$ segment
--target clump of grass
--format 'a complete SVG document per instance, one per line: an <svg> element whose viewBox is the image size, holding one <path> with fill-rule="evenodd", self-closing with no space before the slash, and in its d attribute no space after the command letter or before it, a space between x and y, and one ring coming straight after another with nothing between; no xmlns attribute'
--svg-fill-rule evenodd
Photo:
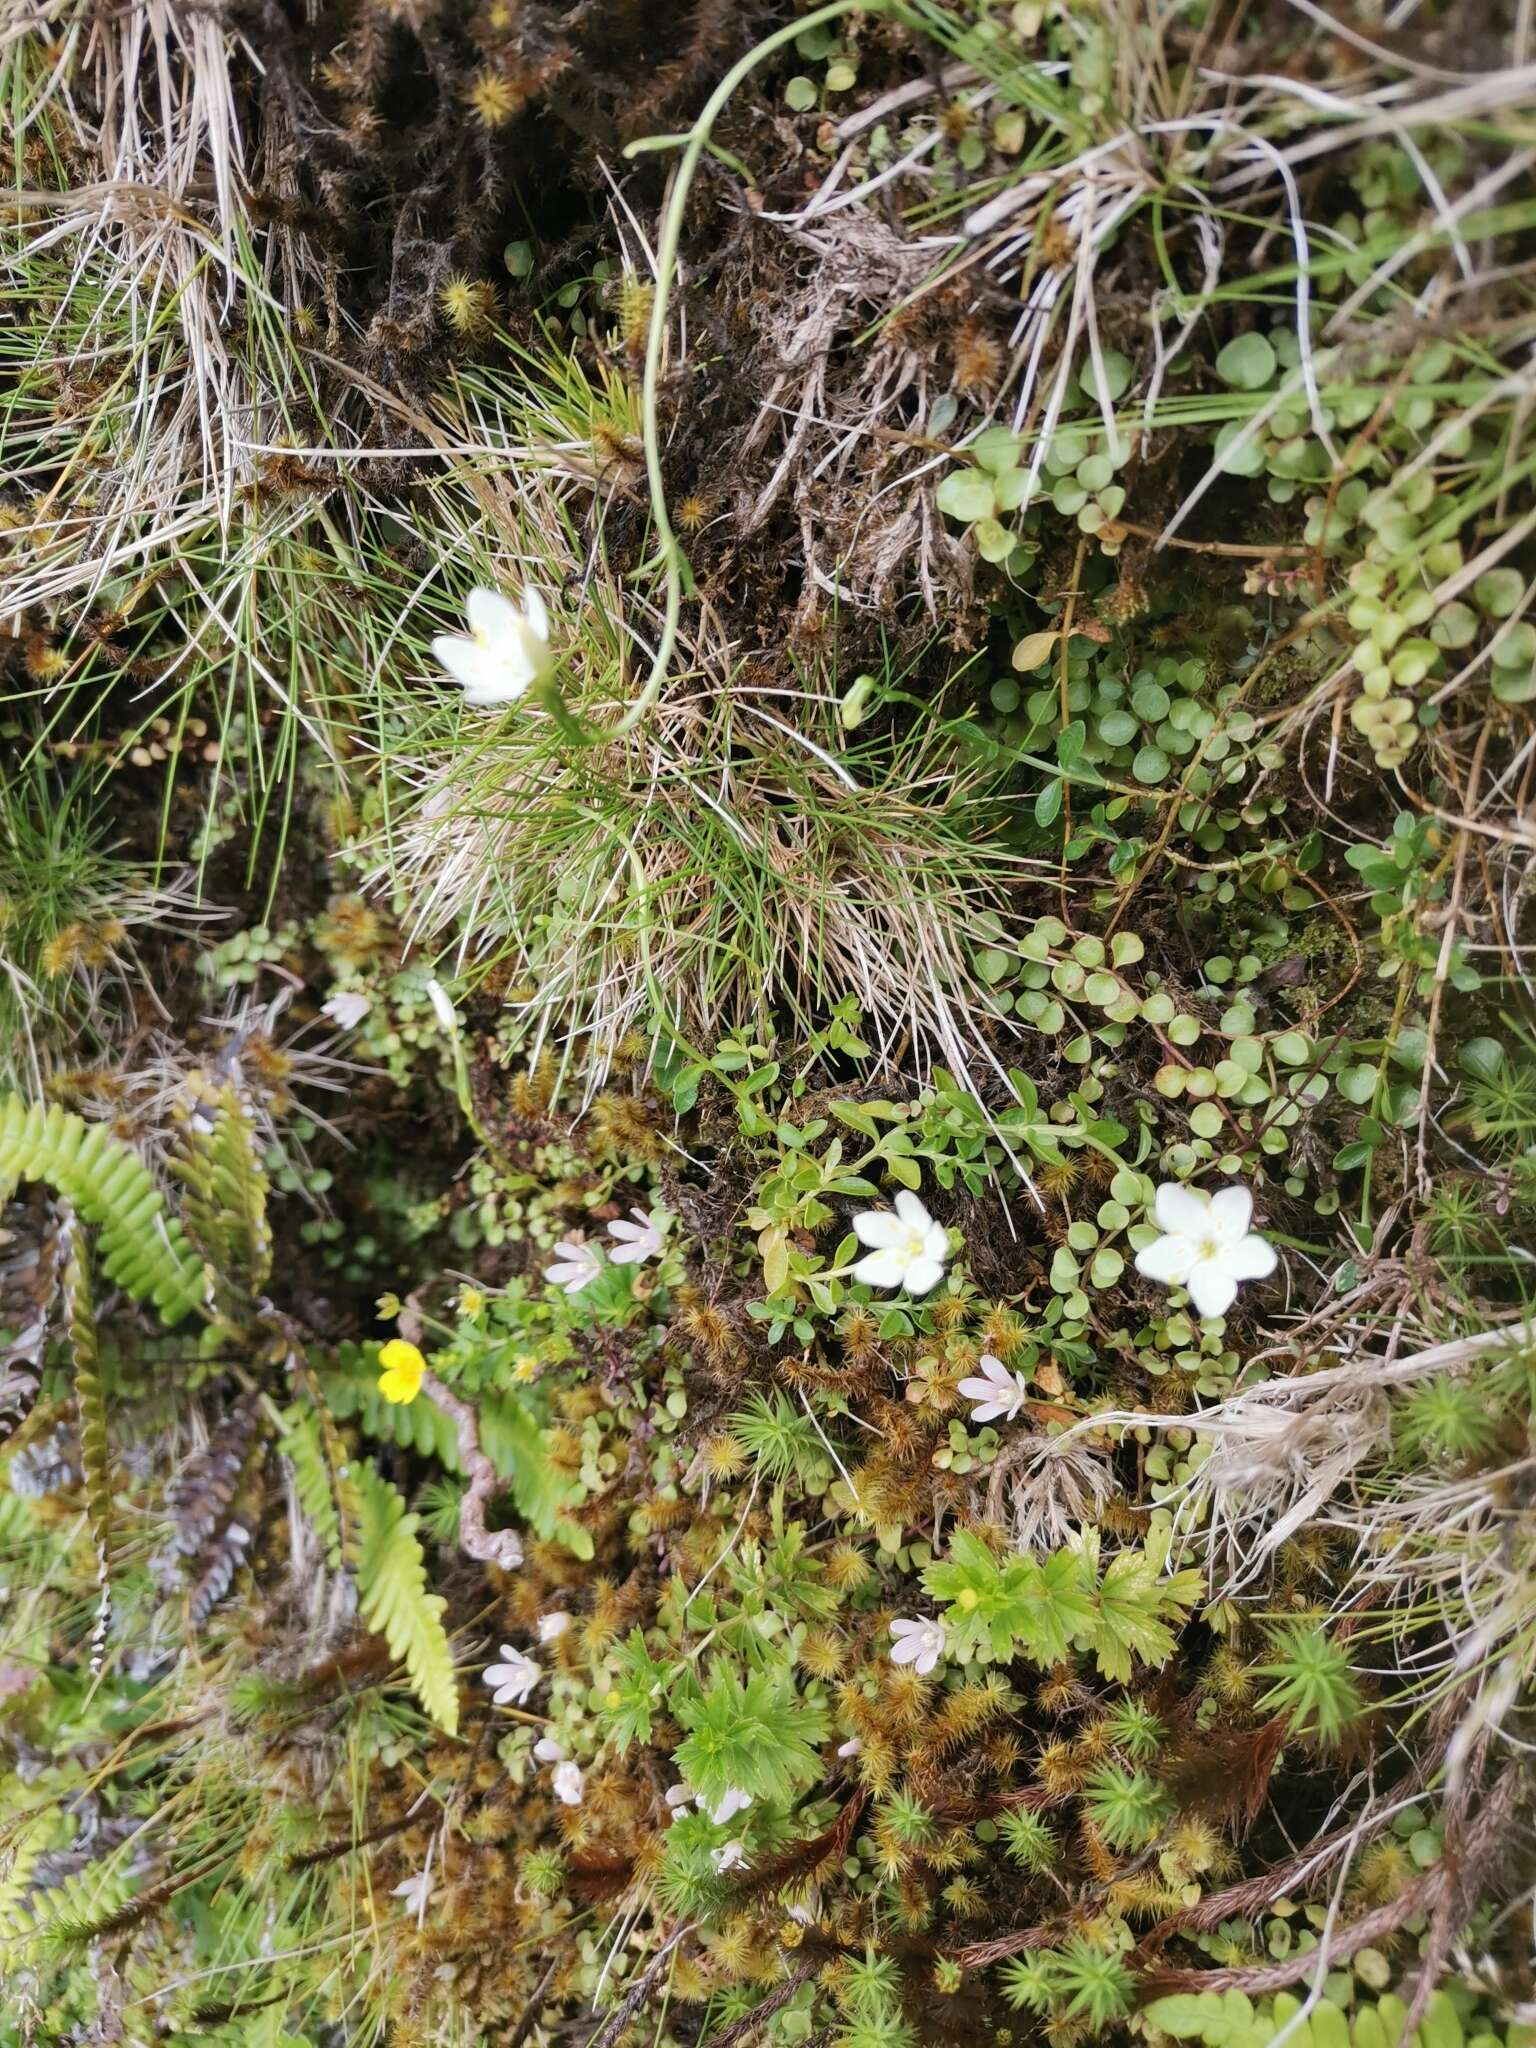
<svg viewBox="0 0 1536 2048"><path fill-rule="evenodd" d="M533 715L514 715L485 737L466 735L414 768L415 800L392 837L393 870L417 905L419 925L495 977L532 1022L536 1039L567 1029L584 1041L583 1062L600 1075L611 1047L649 1015L700 1042L763 1029L777 1012L803 1030L852 994L890 1050L905 1040L921 1068L932 1057L973 1064L980 1022L967 987L967 942L981 914L1000 908L1012 861L997 839L999 816L976 772L941 738L871 739L838 754L834 699L809 692L797 727L753 703L686 680L647 733L571 755Z"/></svg>
<svg viewBox="0 0 1536 2048"><path fill-rule="evenodd" d="M0 787L0 1084L36 1087L61 1048L104 1047L134 1020L135 1004L164 1013L136 950L137 936L151 926L162 934L195 927L205 914L194 911L183 887L165 885L114 845L110 816L79 775L62 780L35 761Z"/></svg>
<svg viewBox="0 0 1536 2048"><path fill-rule="evenodd" d="M623 516L630 407L620 386L573 376L568 364L523 353L520 385L482 373L456 378L438 401L448 446L485 451L445 462L414 525L447 566L411 592L394 579L401 610L378 681L385 818L378 877L404 890L416 933L507 994L536 1045L556 1037L599 1080L616 1044L649 1018L702 1043L782 1017L803 1031L852 994L888 1049L907 1047L921 1071L935 1057L967 1069L981 1056L983 1010L971 985L966 952L979 919L998 911L1025 864L1003 841L999 782L934 707L903 698L901 713L849 720L835 680L801 674L779 648L754 661L735 654L703 606L658 708L637 728L623 729L662 620L649 608L646 564L625 582L614 568L603 529ZM592 738L583 746L529 698L495 715L466 709L429 654L431 632L458 629L464 596L473 583L550 592L562 697ZM895 659L867 694L900 697Z"/></svg>

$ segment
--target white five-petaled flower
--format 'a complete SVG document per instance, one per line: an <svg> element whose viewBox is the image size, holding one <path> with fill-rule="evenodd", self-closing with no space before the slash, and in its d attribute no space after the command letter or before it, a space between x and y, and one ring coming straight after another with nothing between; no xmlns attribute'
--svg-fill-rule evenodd
<svg viewBox="0 0 1536 2048"><path fill-rule="evenodd" d="M346 1030L354 1029L368 1013L372 1006L371 998L358 990L336 990L321 1005L322 1013L339 1027Z"/></svg>
<svg viewBox="0 0 1536 2048"><path fill-rule="evenodd" d="M499 591L476 586L466 600L468 635L437 635L432 642L433 656L464 689L466 703L479 707L497 707L519 699L554 668L548 613L542 596L533 588L524 589L521 609Z"/></svg>
<svg viewBox="0 0 1536 2048"><path fill-rule="evenodd" d="M503 1644L500 1649L503 1662L486 1667L483 1675L485 1683L492 1688L493 1703L499 1706L526 1701L543 1677L542 1669L536 1661L511 1646Z"/></svg>
<svg viewBox="0 0 1536 2048"><path fill-rule="evenodd" d="M601 1270L601 1258L596 1248L585 1243L579 1235L570 1232L554 1248L553 1262L544 1269L543 1277L550 1283L562 1289L569 1295L574 1295L596 1278Z"/></svg>
<svg viewBox="0 0 1536 2048"><path fill-rule="evenodd" d="M957 1392L974 1404L971 1418L976 1424L1000 1418L1014 1420L1028 1397L1027 1385L1021 1373L1011 1372L994 1355L983 1353L978 1360L981 1374L959 1381Z"/></svg>
<svg viewBox="0 0 1536 2048"><path fill-rule="evenodd" d="M928 1675L935 1667L946 1648L946 1632L942 1622L937 1619L899 1619L892 1620L890 1627L894 1645L890 1653L893 1664L911 1664L919 1675Z"/></svg>
<svg viewBox="0 0 1536 2048"><path fill-rule="evenodd" d="M716 1825L723 1825L752 1804L752 1795L739 1788L729 1786L712 1807L701 1800L700 1807Z"/></svg>
<svg viewBox="0 0 1536 2048"><path fill-rule="evenodd" d="M458 1028L459 1020L457 1012L443 985L434 977L426 982L426 991L438 1023L445 1032L454 1033Z"/></svg>
<svg viewBox="0 0 1536 2048"><path fill-rule="evenodd" d="M747 1859L743 1843L733 1839L710 1852L710 1860L715 1873L721 1874L746 1866Z"/></svg>
<svg viewBox="0 0 1536 2048"><path fill-rule="evenodd" d="M573 1618L569 1612L558 1610L538 1618L536 1633L540 1644L548 1644L555 1641L571 1627Z"/></svg>
<svg viewBox="0 0 1536 2048"><path fill-rule="evenodd" d="M404 1902L405 1910L419 1920L423 1917L436 1889L429 1868L415 1876L408 1878L392 1889L391 1896L398 1897Z"/></svg>
<svg viewBox="0 0 1536 2048"><path fill-rule="evenodd" d="M570 1807L582 1804L584 1784L582 1771L575 1762L567 1760L559 1763L553 1772L552 1779L553 1790L560 1801Z"/></svg>
<svg viewBox="0 0 1536 2048"><path fill-rule="evenodd" d="M1165 1183L1157 1189L1153 1211L1162 1236L1135 1256L1137 1271L1166 1286L1184 1285L1201 1317L1224 1316L1233 1304L1240 1282L1267 1277L1279 1263L1272 1245L1250 1229L1253 1197L1244 1186L1226 1186L1213 1194L1177 1183Z"/></svg>
<svg viewBox="0 0 1536 2048"><path fill-rule="evenodd" d="M853 1217L853 1229L860 1243L873 1248L852 1266L852 1278L872 1286L906 1290L915 1297L927 1294L942 1277L948 1252L948 1238L945 1228L933 1220L919 1197L905 1188L896 1194L894 1211L867 1210Z"/></svg>
<svg viewBox="0 0 1536 2048"><path fill-rule="evenodd" d="M614 1264L639 1263L658 1255L663 1248L663 1234L655 1213L649 1214L637 1206L631 1208L630 1215L634 1220L618 1219L607 1226L609 1235L616 1241L610 1256Z"/></svg>

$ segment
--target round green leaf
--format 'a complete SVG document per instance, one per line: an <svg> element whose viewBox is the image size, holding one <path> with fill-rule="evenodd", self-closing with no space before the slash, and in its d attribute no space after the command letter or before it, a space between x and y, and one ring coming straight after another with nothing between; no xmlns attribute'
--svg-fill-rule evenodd
<svg viewBox="0 0 1536 2048"><path fill-rule="evenodd" d="M1090 1265L1090 1281L1095 1287L1106 1288L1116 1283L1124 1272L1125 1261L1123 1255L1114 1247L1102 1247L1095 1254Z"/></svg>
<svg viewBox="0 0 1536 2048"><path fill-rule="evenodd" d="M1218 376L1230 387L1246 391L1256 391L1267 385L1274 376L1277 364L1274 348L1266 336L1257 332L1248 332L1229 341L1216 357L1215 368Z"/></svg>
<svg viewBox="0 0 1536 2048"><path fill-rule="evenodd" d="M1087 359L1079 371L1079 386L1090 398L1099 392L1106 402L1113 402L1123 395L1130 383L1133 365L1124 354L1111 348L1101 352L1102 376L1097 375L1092 357Z"/></svg>
<svg viewBox="0 0 1536 2048"><path fill-rule="evenodd" d="M1370 1101L1374 1095L1377 1081L1377 1070L1372 1066L1363 1063L1346 1067L1335 1076L1335 1084L1340 1094L1353 1104L1362 1106Z"/></svg>
<svg viewBox="0 0 1536 2048"><path fill-rule="evenodd" d="M975 470L966 468L953 471L942 480L936 493L936 503L941 511L958 520L969 522L994 515L995 509L993 486L989 479Z"/></svg>

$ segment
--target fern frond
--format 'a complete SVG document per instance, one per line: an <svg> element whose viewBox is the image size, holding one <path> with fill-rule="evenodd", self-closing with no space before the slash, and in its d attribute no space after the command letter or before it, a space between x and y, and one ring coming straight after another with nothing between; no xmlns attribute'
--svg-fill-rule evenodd
<svg viewBox="0 0 1536 2048"><path fill-rule="evenodd" d="M134 1896L135 1876L132 1855L119 1848L107 1857L91 1862L44 1890L33 1891L13 1913L8 1939L0 1939L0 1966L17 1969L36 1958L42 1944L59 1943L76 1947L89 1940L89 1929L96 1923L123 1913Z"/></svg>
<svg viewBox="0 0 1536 2048"><path fill-rule="evenodd" d="M434 1460L453 1473L463 1473L453 1420L426 1398L398 1403L386 1401L376 1387L377 1366L364 1364L358 1350L355 1369L324 1373L322 1380L324 1398L333 1416L342 1421L356 1420L363 1433L375 1440ZM355 1347L343 1347L343 1363L352 1364L345 1355Z"/></svg>
<svg viewBox="0 0 1536 2048"><path fill-rule="evenodd" d="M28 1905L34 1894L33 1875L40 1860L49 1850L59 1847L69 1834L63 1815L56 1810L40 1812L34 1811L15 1816L0 1833L0 1967L4 1967L7 1938L26 1931L30 1924Z"/></svg>
<svg viewBox="0 0 1536 2048"><path fill-rule="evenodd" d="M82 1219L100 1229L98 1249L103 1274L138 1300L151 1300L167 1323L175 1322L204 1300L205 1271L176 1220L166 1215L163 1197L139 1155L106 1131L55 1105L28 1104L12 1092L0 1099L0 1182L26 1180L46 1183L63 1196Z"/></svg>
<svg viewBox="0 0 1536 2048"><path fill-rule="evenodd" d="M250 1114L235 1087L227 1083L199 1104L197 1116L185 1124L178 1150L169 1163L185 1189L180 1210L187 1231L209 1270L215 1314L238 1329L248 1323L271 1272L272 1240L266 1212L269 1183Z"/></svg>
<svg viewBox="0 0 1536 2048"><path fill-rule="evenodd" d="M317 1416L297 1403L283 1412L283 1431L279 1447L290 1468L299 1505L324 1552L327 1562L334 1570L342 1564L344 1551L342 1525L332 1466Z"/></svg>
<svg viewBox="0 0 1536 2048"><path fill-rule="evenodd" d="M539 1424L519 1396L484 1393L476 1401L481 1447L506 1485L522 1518L543 1538L555 1538L584 1559L592 1556L591 1535L565 1513L581 1496L581 1486L558 1471L547 1454ZM367 1436L437 1461L448 1473L463 1475L455 1421L429 1400L389 1403L377 1390L374 1364L364 1362L360 1347L342 1346L337 1353L337 1370L324 1374L321 1383L329 1411L340 1420L355 1420Z"/></svg>
<svg viewBox="0 0 1536 2048"><path fill-rule="evenodd" d="M458 1729L458 1700L451 1650L441 1617L447 1603L441 1596L427 1593L424 1555L415 1534L419 1518L408 1510L399 1493L369 1464L362 1465L356 1474L362 1511L357 1578L360 1611L370 1627L384 1636L393 1655L403 1663L418 1699L429 1715L450 1735Z"/></svg>
<svg viewBox="0 0 1536 2048"><path fill-rule="evenodd" d="M68 1215L62 1235L63 1257L62 1283L79 1421L79 1442L85 1506L95 1555L99 1600L91 1647L91 1672L99 1671L111 1618L111 1531L113 1486L104 1392L98 1370L98 1352L87 1243L77 1218Z"/></svg>

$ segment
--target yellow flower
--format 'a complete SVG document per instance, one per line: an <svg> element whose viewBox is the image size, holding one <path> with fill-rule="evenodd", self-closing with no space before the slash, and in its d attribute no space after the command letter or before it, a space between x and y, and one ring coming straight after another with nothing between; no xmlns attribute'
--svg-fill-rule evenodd
<svg viewBox="0 0 1536 2048"><path fill-rule="evenodd" d="M409 1404L418 1395L426 1368L426 1360L418 1347L407 1340L396 1338L384 1343L379 1354L380 1375L379 1392L392 1404Z"/></svg>
<svg viewBox="0 0 1536 2048"><path fill-rule="evenodd" d="M525 1352L517 1355L512 1362L512 1376L515 1381L524 1383L534 1380L540 1372L542 1362L536 1353Z"/></svg>
<svg viewBox="0 0 1536 2048"><path fill-rule="evenodd" d="M485 1307L485 1296L479 1289L466 1285L460 1289L458 1304L459 1313L466 1318L475 1319Z"/></svg>

